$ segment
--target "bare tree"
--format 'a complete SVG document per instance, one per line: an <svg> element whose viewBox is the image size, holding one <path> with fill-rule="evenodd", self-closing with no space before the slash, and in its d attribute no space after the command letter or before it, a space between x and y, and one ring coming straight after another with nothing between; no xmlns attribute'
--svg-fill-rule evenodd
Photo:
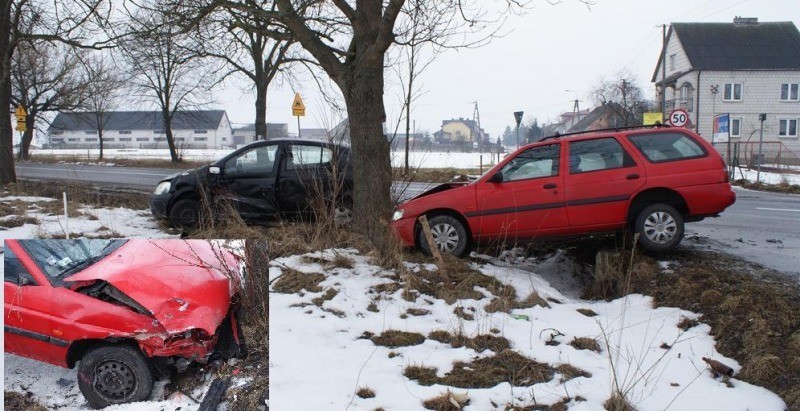
<svg viewBox="0 0 800 411"><path fill-rule="evenodd" d="M86 83L82 81L80 74L80 60L75 49L60 43L50 43L38 41L20 44L13 58L11 71L12 81L12 105L25 107L27 111L26 128L22 136L18 156L18 160L27 160L31 157L29 151L38 119L42 120L44 115L49 112L74 110L81 105L86 95Z"/></svg>
<svg viewBox="0 0 800 411"><path fill-rule="evenodd" d="M643 120L642 116L644 112L648 111L652 103L646 100L634 74L627 70L621 70L614 75L612 79L601 79L591 92L592 99L598 104L607 105L623 122L622 126L630 126L641 125Z"/></svg>
<svg viewBox="0 0 800 411"><path fill-rule="evenodd" d="M97 133L99 144L99 160L103 161L104 139L104 132L114 110L118 107L120 100L120 92L124 87L125 83L123 78L116 67L107 56L94 55L83 60L83 80L85 92L85 96L82 106L88 112L82 117Z"/></svg>
<svg viewBox="0 0 800 411"><path fill-rule="evenodd" d="M212 77L216 70L203 65L202 56L188 46L189 39L186 33L169 24L165 24L164 10L151 10L141 9L131 15L133 27L129 30L135 34L121 43L120 48L130 70L132 88L139 98L154 103L160 111L165 135L172 162L176 163L181 161L175 142L172 126L173 118L177 112L199 108L209 102L208 96L213 82Z"/></svg>
<svg viewBox="0 0 800 411"><path fill-rule="evenodd" d="M111 39L100 34L109 26L111 4L109 0L0 0L0 108L5 111L12 107L11 70L13 57L21 43L37 40L54 43L63 43L74 47L93 48L104 48L110 45ZM13 131L9 121L0 121L0 185L16 181L13 153Z"/></svg>
<svg viewBox="0 0 800 411"><path fill-rule="evenodd" d="M281 74L286 74L291 63L306 60L290 54L293 44L291 36L280 23L271 18L262 18L259 11L274 12L274 2L254 2L250 0L239 0L212 13L197 25L198 38L196 48L199 54L222 60L229 69L222 77L223 79L233 74L243 75L249 80L255 93L255 134L257 139L267 139L267 95L270 84Z"/></svg>

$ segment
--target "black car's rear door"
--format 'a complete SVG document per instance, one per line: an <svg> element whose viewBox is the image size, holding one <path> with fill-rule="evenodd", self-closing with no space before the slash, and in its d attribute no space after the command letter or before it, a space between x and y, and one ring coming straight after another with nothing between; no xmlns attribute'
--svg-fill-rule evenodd
<svg viewBox="0 0 800 411"><path fill-rule="evenodd" d="M275 215L279 209L276 200L276 188L277 166L281 152L279 143L272 143L251 147L228 159L222 168L220 178L220 189L216 196L228 199L244 219L258 219Z"/></svg>
<svg viewBox="0 0 800 411"><path fill-rule="evenodd" d="M332 164L334 153L332 149L322 142L295 142L285 145L279 173L277 196L278 206L282 214L293 215L309 211L313 199L326 199L331 198L335 191L332 184L333 170Z"/></svg>

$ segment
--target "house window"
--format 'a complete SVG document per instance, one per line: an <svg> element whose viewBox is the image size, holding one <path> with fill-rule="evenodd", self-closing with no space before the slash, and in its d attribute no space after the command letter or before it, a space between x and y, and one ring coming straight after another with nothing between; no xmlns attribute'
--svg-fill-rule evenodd
<svg viewBox="0 0 800 411"><path fill-rule="evenodd" d="M119 141L122 142L129 142L133 140L130 138L119 138Z"/></svg>
<svg viewBox="0 0 800 411"><path fill-rule="evenodd" d="M182 142L186 139L182 137L176 137L174 140L177 142Z"/></svg>
<svg viewBox="0 0 800 411"><path fill-rule="evenodd" d="M742 101L742 83L726 83L724 86L723 101Z"/></svg>
<svg viewBox="0 0 800 411"><path fill-rule="evenodd" d="M730 117L730 130L729 128L731 138L736 138L740 137L741 133L741 118L736 118L732 117L731 119Z"/></svg>
<svg viewBox="0 0 800 411"><path fill-rule="evenodd" d="M150 139L146 137L140 137L135 139L137 140L135 141L140 142L145 142L150 141Z"/></svg>
<svg viewBox="0 0 800 411"><path fill-rule="evenodd" d="M789 83L781 85L781 90L780 101L800 101L800 83Z"/></svg>
<svg viewBox="0 0 800 411"><path fill-rule="evenodd" d="M194 140L195 141L201 142L202 140L202 142L207 141L207 138L203 137L195 137Z"/></svg>
<svg viewBox="0 0 800 411"><path fill-rule="evenodd" d="M93 135L98 133L97 132L96 130L95 130L85 130L85 134Z"/></svg>
<svg viewBox="0 0 800 411"><path fill-rule="evenodd" d="M120 129L119 134L124 135L126 135L131 134L131 130L121 130Z"/></svg>
<svg viewBox="0 0 800 411"><path fill-rule="evenodd" d="M104 138L104 141L108 142L112 142L116 140L113 138Z"/></svg>
<svg viewBox="0 0 800 411"><path fill-rule="evenodd" d="M71 142L77 142L81 139L77 138L68 138L68 141Z"/></svg>
<svg viewBox="0 0 800 411"><path fill-rule="evenodd" d="M156 134L162 134L165 132L162 130L153 130L153 133Z"/></svg>
<svg viewBox="0 0 800 411"><path fill-rule="evenodd" d="M63 135L63 131L54 131L49 134L53 135Z"/></svg>
<svg viewBox="0 0 800 411"><path fill-rule="evenodd" d="M208 130L194 130L194 133L197 134L207 134Z"/></svg>
<svg viewBox="0 0 800 411"><path fill-rule="evenodd" d="M791 119L779 119L779 137L796 137L798 136L797 132L797 128L799 119L795 118Z"/></svg>
<svg viewBox="0 0 800 411"><path fill-rule="evenodd" d="M154 141L158 142L162 142L166 141L166 138L162 137L158 137L160 138L154 138Z"/></svg>
<svg viewBox="0 0 800 411"><path fill-rule="evenodd" d="M675 69L675 54L671 54L669 57L669 69L670 71L674 71Z"/></svg>
<svg viewBox="0 0 800 411"><path fill-rule="evenodd" d="M97 138L85 138L84 141L87 142L96 142L97 140Z"/></svg>

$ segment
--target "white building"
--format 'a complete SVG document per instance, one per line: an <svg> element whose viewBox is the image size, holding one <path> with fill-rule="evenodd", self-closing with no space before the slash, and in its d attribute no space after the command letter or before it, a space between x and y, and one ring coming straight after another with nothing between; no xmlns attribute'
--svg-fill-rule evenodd
<svg viewBox="0 0 800 411"><path fill-rule="evenodd" d="M661 90L665 92L666 114L677 108L683 108L690 114L688 127L712 142L714 115L729 113L731 119L730 130L732 142L740 142L740 158L746 158L758 141L760 128L759 114L766 114L763 130L764 141L768 143L766 152L790 151L789 156L796 158L800 155L800 142L797 135L800 130L800 33L792 22L760 22L755 18L737 18L731 23L672 23L668 33L664 57L660 57L651 81L656 84L657 102L661 104Z"/></svg>
<svg viewBox="0 0 800 411"><path fill-rule="evenodd" d="M234 128L232 132L233 144L237 146L250 143L256 140L255 125L253 124L244 125L246 126ZM267 138L268 140L289 138L288 129L288 124L284 123L266 123L267 133Z"/></svg>
<svg viewBox="0 0 800 411"><path fill-rule="evenodd" d="M161 113L157 111L116 111L103 114L102 129L104 148L168 148ZM201 111L177 111L172 118L172 130L177 148L217 148L233 146L232 131L227 114L224 110L205 110ZM92 112L63 112L58 114L48 129L50 146L56 148L83 149L99 147L99 140L97 114Z"/></svg>

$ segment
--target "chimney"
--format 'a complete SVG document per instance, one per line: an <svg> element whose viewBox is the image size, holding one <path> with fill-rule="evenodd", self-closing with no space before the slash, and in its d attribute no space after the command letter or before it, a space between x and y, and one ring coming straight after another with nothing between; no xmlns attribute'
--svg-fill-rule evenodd
<svg viewBox="0 0 800 411"><path fill-rule="evenodd" d="M735 16L734 21L733 20L734 25L758 25L758 18L756 17L745 17Z"/></svg>

